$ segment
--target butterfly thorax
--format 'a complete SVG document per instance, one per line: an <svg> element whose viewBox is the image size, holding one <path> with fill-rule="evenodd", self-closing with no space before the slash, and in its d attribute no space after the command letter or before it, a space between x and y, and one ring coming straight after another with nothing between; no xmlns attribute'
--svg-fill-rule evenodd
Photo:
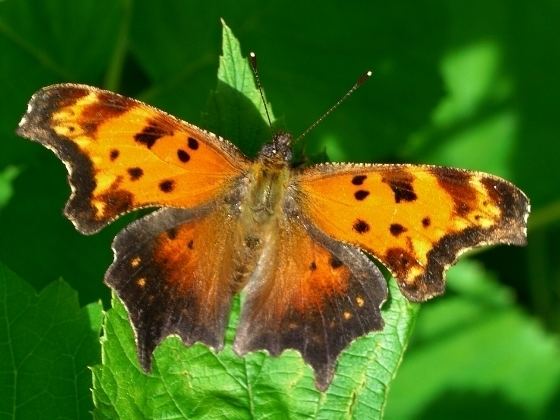
<svg viewBox="0 0 560 420"><path fill-rule="evenodd" d="M274 135L272 141L264 145L259 153L258 160L266 167L270 169L276 168L280 169L288 166L292 158L292 137L289 133L279 132Z"/></svg>
<svg viewBox="0 0 560 420"><path fill-rule="evenodd" d="M268 248L273 247L279 224L279 218L283 216L283 208L291 173L290 165L291 153L291 136L287 134L279 134L274 137L272 142L264 146L246 176L244 192L241 202L241 212L239 218L239 232L241 243L237 250L237 267L234 283L241 289L248 279L248 275L254 272L255 268L259 262L267 253Z"/></svg>
<svg viewBox="0 0 560 420"><path fill-rule="evenodd" d="M277 133L271 142L263 146L258 157L248 173L246 194L242 204L245 219L244 224L248 229L253 228L261 229L263 225L269 222L281 212L281 208L290 175L291 146L292 136L286 133Z"/></svg>

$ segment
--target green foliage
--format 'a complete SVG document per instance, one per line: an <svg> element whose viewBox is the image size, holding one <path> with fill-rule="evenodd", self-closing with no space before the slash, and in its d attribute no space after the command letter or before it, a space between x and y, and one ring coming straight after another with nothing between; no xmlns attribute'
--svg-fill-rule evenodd
<svg viewBox="0 0 560 420"><path fill-rule="evenodd" d="M100 361L98 339L102 317L102 310L100 303L92 303L83 308L79 307L76 294L67 284L60 280L52 283L38 295L31 287L4 266L0 265L0 357L0 418L35 418L88 418L92 408L90 392L91 382L91 373L88 367Z"/></svg>
<svg viewBox="0 0 560 420"><path fill-rule="evenodd" d="M0 93L0 259L40 290L61 274L77 292L82 304L103 298L109 305L109 292L100 279L111 260L110 241L131 217L92 237L81 237L60 213L69 194L64 167L48 150L15 136L14 130L33 91L54 82L82 82L110 88L159 106L169 112L230 138L250 155L271 135L255 107L216 79L220 41L219 19L223 16L245 47L258 53L262 82L282 126L297 136L367 68L372 68L375 76L339 110L305 138L306 154L313 156L325 151L332 160L380 162L405 161L451 165L492 172L510 178L526 191L533 205L527 249L500 247L475 256L486 269L464 265L450 270L450 294L422 306L416 335L391 392L386 412L389 418L413 417L450 418L460 412L476 416L552 417L560 408L557 342L549 336L560 332L560 242L560 195L557 162L560 149L557 115L559 94L560 52L557 46L560 3L550 0L476 0L469 2L412 2L403 0L360 3L322 2L320 7L308 2L260 2L253 0L205 2L130 0L43 1L0 0ZM471 278L478 292L462 287L464 278ZM494 276L507 287L486 287ZM241 126L237 115L253 118L251 124ZM136 392L141 385L126 385L125 392ZM224 110L240 105L234 118ZM289 354L266 363L281 363ZM0 343L10 342L1 333ZM212 88L218 93L207 99Z"/></svg>
<svg viewBox="0 0 560 420"><path fill-rule="evenodd" d="M558 339L549 337L537 323L516 307L514 296L496 282L495 277L473 262L465 261L456 266L449 274L449 293L447 297L424 307L420 313L410 351L395 381L389 399L387 417L396 419L433 417L444 418L471 418L475 411L480 419L508 418L513 419L538 418L555 418L553 403L560 398L560 348ZM430 374L426 375L426 369L430 369Z"/></svg>

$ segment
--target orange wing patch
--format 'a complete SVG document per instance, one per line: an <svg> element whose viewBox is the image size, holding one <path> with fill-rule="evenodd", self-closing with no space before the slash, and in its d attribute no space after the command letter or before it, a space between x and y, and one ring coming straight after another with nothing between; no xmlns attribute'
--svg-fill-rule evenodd
<svg viewBox="0 0 560 420"><path fill-rule="evenodd" d="M67 165L73 193L66 207L66 214L81 232L94 233L124 212L147 206L166 206L184 208L192 208L216 198L248 167L248 162L233 144L147 105L114 93L82 85L65 84L46 87L34 95L18 129L20 135L37 140L54 151Z"/></svg>
<svg viewBox="0 0 560 420"><path fill-rule="evenodd" d="M115 238L113 245L115 260L105 275L105 282L115 290L127 307L136 335L140 363L145 370L150 370L153 350L162 339L171 334L177 334L189 345L198 341L218 349L222 348L233 295L232 278L235 271L234 249L236 243L233 239L235 226L227 222L228 216L223 210L211 211L176 209L161 209L131 224ZM221 259L216 262L217 255Z"/></svg>
<svg viewBox="0 0 560 420"><path fill-rule="evenodd" d="M389 268L407 298L416 301L423 301L444 292L443 273L456 259L460 253L473 247L499 243L522 245L526 244L526 222L529 210L528 199L520 190L505 180L486 174L455 169L420 165L319 165L304 171L295 181L302 192L298 197L304 213L318 227L333 238L357 245L369 252Z"/></svg>
<svg viewBox="0 0 560 420"><path fill-rule="evenodd" d="M348 344L358 337L383 327L380 308L387 295L386 281L377 267L359 250L329 238L311 225L302 222L299 216L290 220L284 219L278 227L278 237L265 253L254 278L246 286L247 295L233 348L240 354L259 349L267 349L271 355L277 355L287 348L297 349L306 361L314 368L317 388L326 390L332 378L337 357Z"/></svg>

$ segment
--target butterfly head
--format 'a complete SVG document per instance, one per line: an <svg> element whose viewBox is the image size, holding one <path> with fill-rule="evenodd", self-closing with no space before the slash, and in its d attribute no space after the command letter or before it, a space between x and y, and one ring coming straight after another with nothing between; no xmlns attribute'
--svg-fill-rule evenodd
<svg viewBox="0 0 560 420"><path fill-rule="evenodd" d="M274 135L271 142L263 146L259 154L259 158L267 165L278 167L283 167L288 165L292 158L292 143L293 139L290 133L280 132Z"/></svg>

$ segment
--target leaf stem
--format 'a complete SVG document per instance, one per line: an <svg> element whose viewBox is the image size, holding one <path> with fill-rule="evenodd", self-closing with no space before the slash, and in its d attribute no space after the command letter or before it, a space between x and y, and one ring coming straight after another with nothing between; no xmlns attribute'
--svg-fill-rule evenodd
<svg viewBox="0 0 560 420"><path fill-rule="evenodd" d="M170 90L175 86L179 85L182 81L191 77L203 69L208 67L214 63L215 57L210 54L205 54L205 55L196 60L193 61L174 76L158 84L153 85L136 96L139 99L145 102L150 102L151 98L155 97L162 92Z"/></svg>
<svg viewBox="0 0 560 420"><path fill-rule="evenodd" d="M132 6L133 0L121 0L122 10L122 16L121 23L115 44L111 60L110 60L106 75L105 74L104 87L109 90L117 91L119 87L121 79L125 58L128 46L130 24L132 13Z"/></svg>
<svg viewBox="0 0 560 420"><path fill-rule="evenodd" d="M36 48L25 40L14 31L0 18L0 34L2 34L11 41L27 53L42 66L51 71L63 79L72 79L71 75L64 69L58 66L51 57L40 49Z"/></svg>

